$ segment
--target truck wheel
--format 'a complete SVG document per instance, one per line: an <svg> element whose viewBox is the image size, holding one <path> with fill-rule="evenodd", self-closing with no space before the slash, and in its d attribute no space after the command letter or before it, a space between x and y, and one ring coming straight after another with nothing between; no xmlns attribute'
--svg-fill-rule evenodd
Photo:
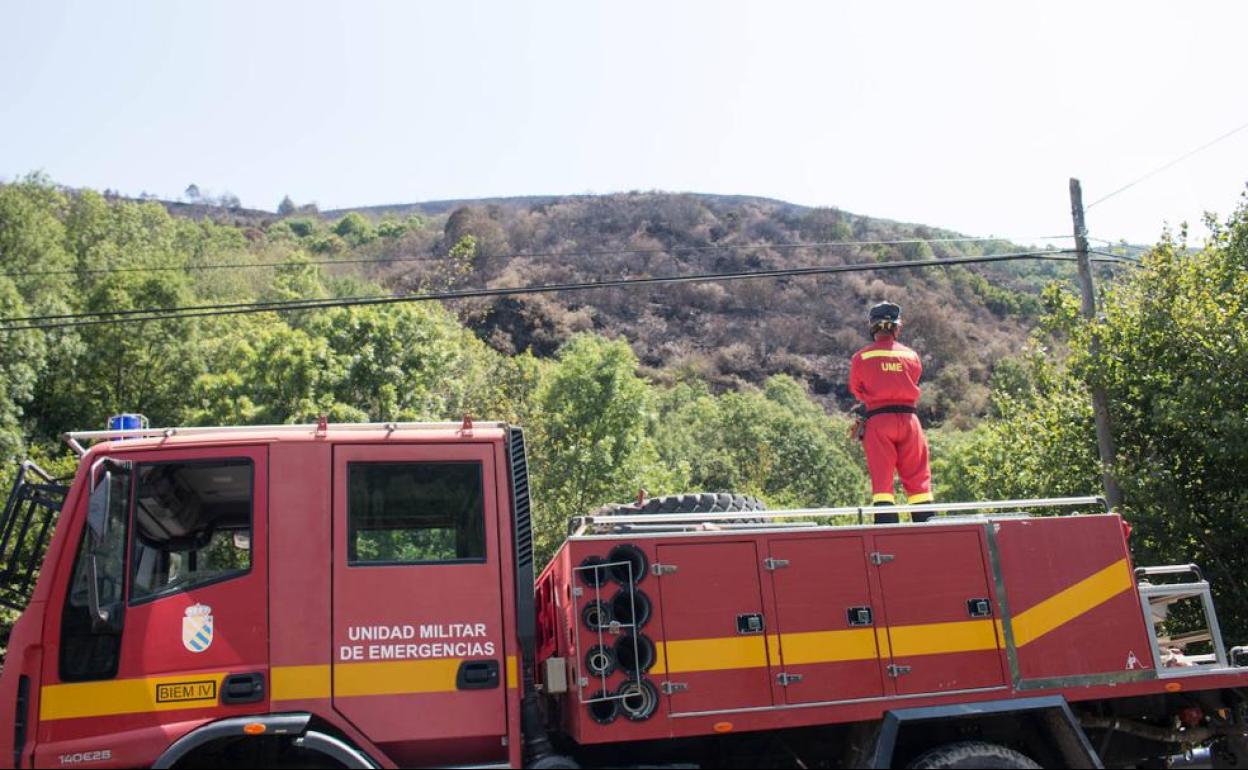
<svg viewBox="0 0 1248 770"><path fill-rule="evenodd" d="M1038 770L1041 766L1025 755L1003 746L984 742L971 741L948 744L929 751L916 758L906 767L918 770L972 770L996 768L1005 768L1013 770Z"/></svg>
<svg viewBox="0 0 1248 770"><path fill-rule="evenodd" d="M649 499L635 512L644 514L689 513L712 513L746 511L765 511L767 506L755 497L728 493L688 493L684 494L664 496Z"/></svg>
<svg viewBox="0 0 1248 770"><path fill-rule="evenodd" d="M766 505L756 497L729 493L710 493L705 492L671 495L649 498L640 507L636 503L610 504L593 511L591 515L598 516L648 514L715 513L745 511L766 511Z"/></svg>
<svg viewBox="0 0 1248 770"><path fill-rule="evenodd" d="M607 562L600 556L592 555L585 558L581 563L577 571L582 581L592 588L599 588L607 582L610 572L608 568L599 566Z"/></svg>
<svg viewBox="0 0 1248 770"><path fill-rule="evenodd" d="M534 770L580 770L580 765L572 758L560 755L549 755L535 760L524 766Z"/></svg>

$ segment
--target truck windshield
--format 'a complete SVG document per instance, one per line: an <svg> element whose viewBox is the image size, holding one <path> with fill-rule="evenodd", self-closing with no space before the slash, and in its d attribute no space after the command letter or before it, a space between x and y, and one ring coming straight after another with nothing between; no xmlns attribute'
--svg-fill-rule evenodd
<svg viewBox="0 0 1248 770"><path fill-rule="evenodd" d="M132 604L245 574L251 565L252 465L246 458L203 461L140 464L136 469L135 518L130 598Z"/></svg>

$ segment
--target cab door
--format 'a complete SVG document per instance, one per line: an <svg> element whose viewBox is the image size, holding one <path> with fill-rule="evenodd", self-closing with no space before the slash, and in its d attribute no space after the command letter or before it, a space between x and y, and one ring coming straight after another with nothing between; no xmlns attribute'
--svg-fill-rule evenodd
<svg viewBox="0 0 1248 770"><path fill-rule="evenodd" d="M174 738L203 722L269 711L269 658L267 624L267 453L264 447L213 448L116 453L109 483L108 524L96 548L95 593L106 622L92 621L91 528L82 526L74 569L55 590L48 638L56 640L45 659L35 766L62 766L62 756L85 756L81 761L122 766L148 765Z"/></svg>
<svg viewBox="0 0 1248 770"><path fill-rule="evenodd" d="M394 445L337 445L333 454L333 699L335 708L400 765L426 766L506 761L507 718L499 514L500 504L494 457L488 444L456 444Z"/></svg>

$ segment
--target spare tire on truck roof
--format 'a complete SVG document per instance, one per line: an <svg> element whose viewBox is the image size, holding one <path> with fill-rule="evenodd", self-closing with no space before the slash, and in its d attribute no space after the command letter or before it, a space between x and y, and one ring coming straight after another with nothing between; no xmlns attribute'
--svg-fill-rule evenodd
<svg viewBox="0 0 1248 770"><path fill-rule="evenodd" d="M618 503L605 505L591 512L591 516L665 514L719 513L763 511L767 510L766 505L757 497L724 492L703 492L660 496L646 499L643 503Z"/></svg>

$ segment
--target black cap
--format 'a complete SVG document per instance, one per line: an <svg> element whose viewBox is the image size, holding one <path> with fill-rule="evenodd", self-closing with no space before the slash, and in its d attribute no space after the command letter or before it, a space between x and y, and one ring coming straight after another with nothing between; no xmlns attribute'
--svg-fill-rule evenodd
<svg viewBox="0 0 1248 770"><path fill-rule="evenodd" d="M888 302L882 302L875 305L870 309L869 318L871 324L884 323L882 322L900 323L901 317L901 309L899 305Z"/></svg>

